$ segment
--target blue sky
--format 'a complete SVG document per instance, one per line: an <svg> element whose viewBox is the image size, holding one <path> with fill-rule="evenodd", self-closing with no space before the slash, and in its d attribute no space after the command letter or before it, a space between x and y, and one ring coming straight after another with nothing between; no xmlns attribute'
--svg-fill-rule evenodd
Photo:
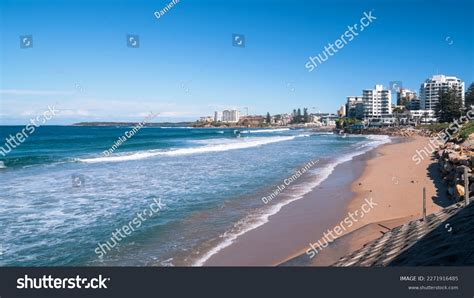
<svg viewBox="0 0 474 298"><path fill-rule="evenodd" d="M206 1L182 0L158 20L153 13L163 8L171 1L78 1L0 0L1 17L0 124L23 124L55 103L62 112L48 124L68 124L79 121L140 121L151 111L161 114L155 121L195 120L198 116L211 115L217 110L248 107L250 114L278 113L289 112L296 107L308 107L313 110L333 112L344 103L347 95L360 95L362 89L373 87L377 83L387 85L391 81L402 81L403 86L417 91L424 80L437 73L458 76L468 84L474 81L474 1L276 1ZM311 73L305 67L308 57L318 55L329 42L333 42L347 30L347 26L359 22L364 12L370 12L377 18L369 27ZM139 34L140 48L131 48L126 46L126 34ZM245 35L245 48L232 47L232 33ZM33 48L20 48L20 35L33 35Z"/></svg>

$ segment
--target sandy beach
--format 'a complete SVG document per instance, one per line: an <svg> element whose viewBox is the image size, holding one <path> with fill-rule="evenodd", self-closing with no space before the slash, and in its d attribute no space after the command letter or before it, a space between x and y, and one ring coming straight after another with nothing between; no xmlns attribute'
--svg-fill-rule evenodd
<svg viewBox="0 0 474 298"><path fill-rule="evenodd" d="M422 189L426 186L427 214L436 212L451 203L441 198L446 191L441 182L437 170L437 165L427 158L417 165L412 159L417 150L427 145L428 139L424 137L394 138L391 143L381 146L365 154L355 157L351 161L338 165L330 176L318 187L299 200L284 206L281 211L269 218L269 222L239 237L234 243L218 252L205 262L204 266L219 266L234 265L253 266L298 265L328 266L344 254L361 247L367 242L382 235L383 231L422 216ZM314 243L321 239L326 231L340 225L349 213L360 209L369 197L375 203L373 208L339 234L338 238L313 258L306 253L310 243ZM357 229L357 233L349 234Z"/></svg>
<svg viewBox="0 0 474 298"><path fill-rule="evenodd" d="M426 187L426 214L432 214L453 203L445 198L447 188L442 182L438 172L437 165L431 159L427 158L417 165L411 158L415 154L417 149L423 148L428 142L427 138L418 136L399 140L395 143L382 146L374 150L374 157L367 159L363 174L351 184L351 190L354 195L347 207L347 213L359 210L364 203L366 198L371 198L377 205L361 218L357 218L357 222L337 239L326 249L322 250L318 256L308 261L308 256L304 253L288 262L284 265L300 265L329 266L343 256L358 249L362 248L364 244L376 239L389 230L403 224L421 217L423 208L422 199L423 187Z"/></svg>
<svg viewBox="0 0 474 298"><path fill-rule="evenodd" d="M426 210L427 214L436 212L451 203L445 199L441 199L447 191L439 179L437 165L431 160L427 158L417 165L411 158L417 150L425 147L429 139L422 137L414 137L397 144L386 145L376 149L376 156L368 161L362 176L352 183L351 188L355 195L348 207L348 211L357 209L364 202L364 198L372 197L378 205L356 223L353 228L357 228L369 223L407 217L422 217L422 189L426 186Z"/></svg>

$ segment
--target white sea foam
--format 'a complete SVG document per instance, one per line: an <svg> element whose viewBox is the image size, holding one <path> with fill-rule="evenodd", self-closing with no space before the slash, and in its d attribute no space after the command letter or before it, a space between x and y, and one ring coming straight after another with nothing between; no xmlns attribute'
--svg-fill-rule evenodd
<svg viewBox="0 0 474 298"><path fill-rule="evenodd" d="M279 129L266 129L254 130L250 130L242 131L242 133L261 133L276 132L287 131L291 129L287 128L281 128Z"/></svg>
<svg viewBox="0 0 474 298"><path fill-rule="evenodd" d="M0 169L3 169L7 168L2 160L1 162L0 160Z"/></svg>
<svg viewBox="0 0 474 298"><path fill-rule="evenodd" d="M312 134L323 135L332 135L335 133L331 132L315 132Z"/></svg>
<svg viewBox="0 0 474 298"><path fill-rule="evenodd" d="M166 260L160 262L160 265L164 267L174 267L174 266L173 262L172 264L173 258L170 258Z"/></svg>
<svg viewBox="0 0 474 298"><path fill-rule="evenodd" d="M292 198L275 203L268 208L260 210L246 217L235 224L233 229L224 233L220 236L223 240L197 260L192 266L202 266L214 255L223 249L229 246L240 236L250 231L255 229L268 222L270 217L271 216L277 213L286 205L301 198L319 185L330 176L338 164L349 161L354 157L363 154L380 145L391 142L391 140L388 136L378 135L366 135L365 137L370 140L372 140L358 147L359 150L350 153L340 157L320 169L316 177L313 181L309 182L292 194Z"/></svg>
<svg viewBox="0 0 474 298"><path fill-rule="evenodd" d="M209 140L199 141L210 143L209 145L195 147L175 149L166 151L152 150L143 151L127 154L105 157L104 156L100 157L91 158L75 159L78 161L87 163L110 162L117 162L137 160L159 156L175 156L206 153L213 152L219 152L233 150L243 149L265 145L273 143L291 140L297 136L283 136L281 137L249 138L230 139L218 140Z"/></svg>

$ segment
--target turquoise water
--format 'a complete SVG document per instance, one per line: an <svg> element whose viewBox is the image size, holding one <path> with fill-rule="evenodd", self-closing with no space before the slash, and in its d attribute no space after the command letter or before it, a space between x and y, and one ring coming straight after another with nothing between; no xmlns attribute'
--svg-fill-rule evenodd
<svg viewBox="0 0 474 298"><path fill-rule="evenodd" d="M344 137L327 133L318 133L303 129L244 130L238 139L231 129L154 128L144 128L125 142L110 156L106 157L103 152L111 147L131 127L96 127L46 126L39 128L23 143L0 159L5 167L0 170L0 265L36 266L83 265L199 265L212 254L231 243L240 235L264 223L286 203L299 198L327 177L336 165L387 141L386 137L356 136ZM103 256L99 256L95 251L99 243L104 243L111 238L111 233L137 217L136 213L148 207L157 197L167 206L147 220ZM299 178L278 197L269 204L264 204L260 197L269 195L278 185L311 160L319 162L309 171ZM0 126L0 140L21 131L21 126Z"/></svg>

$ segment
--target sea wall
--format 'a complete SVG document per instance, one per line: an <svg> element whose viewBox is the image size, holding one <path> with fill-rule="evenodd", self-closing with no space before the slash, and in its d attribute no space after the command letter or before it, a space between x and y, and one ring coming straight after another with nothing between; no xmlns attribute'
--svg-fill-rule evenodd
<svg viewBox="0 0 474 298"><path fill-rule="evenodd" d="M448 142L441 146L435 153L438 160L439 169L444 181L448 187L448 196L455 200L460 200L464 198L465 187L464 182L464 171L467 167L469 180L469 189L470 193L474 192L474 176L472 175L472 171L474 163L474 134L471 134L468 139L461 143L452 142Z"/></svg>

